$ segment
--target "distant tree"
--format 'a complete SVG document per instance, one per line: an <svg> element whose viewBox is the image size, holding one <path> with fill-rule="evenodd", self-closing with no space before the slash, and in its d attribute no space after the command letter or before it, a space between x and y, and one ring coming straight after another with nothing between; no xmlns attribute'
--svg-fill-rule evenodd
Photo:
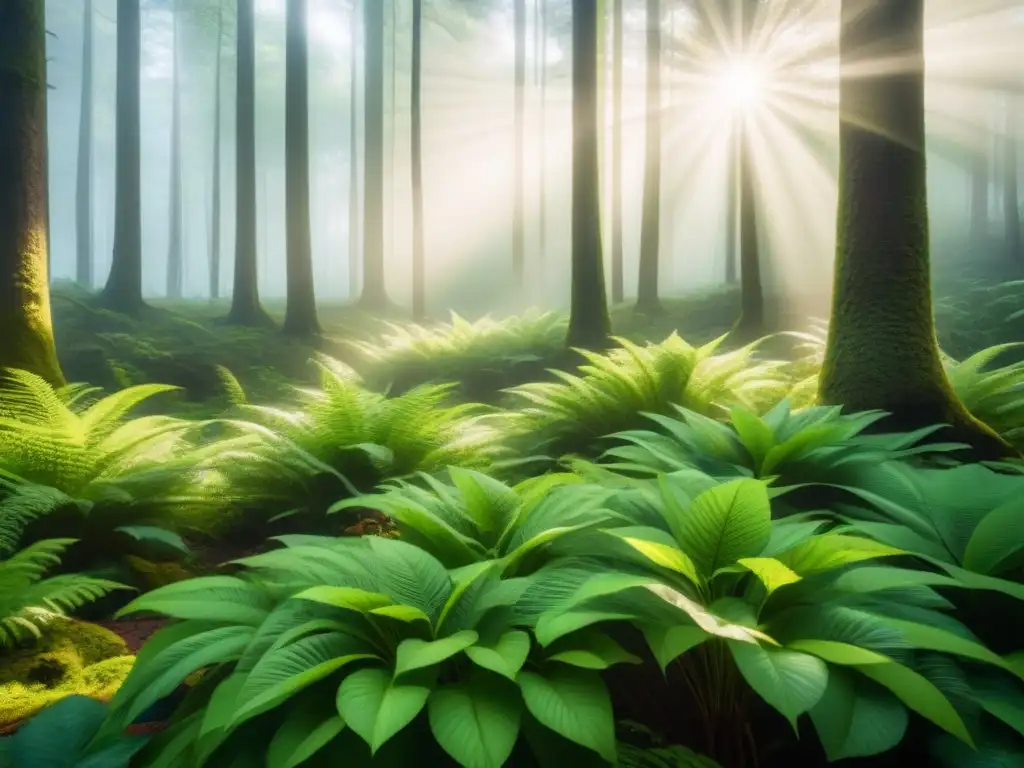
<svg viewBox="0 0 1024 768"><path fill-rule="evenodd" d="M358 58L360 31L360 10L361 0L352 0L350 21L351 29L350 74L349 181L349 296L353 299L358 297L360 231L359 212L359 151L358 116L358 89L359 75Z"/></svg>
<svg viewBox="0 0 1024 768"><path fill-rule="evenodd" d="M39 375L55 386L64 384L54 345L48 285L46 224L45 121L46 80L44 6L37 0L4 0L0 5L0 190L0 358L0 368L20 368Z"/></svg>
<svg viewBox="0 0 1024 768"><path fill-rule="evenodd" d="M1020 110L1021 112L1020 98L1016 93L1008 92L1006 98L1006 125L1005 152L1003 160L1003 187L1004 237L1007 256L1013 272L1020 273L1024 268L1024 244L1022 238L1019 186L1019 163L1018 142L1021 129Z"/></svg>
<svg viewBox="0 0 1024 768"><path fill-rule="evenodd" d="M599 348L606 345L610 331L604 279L600 216L598 108L598 8L594 0L572 0L572 200L571 221L572 243L571 300L567 342L569 346Z"/></svg>
<svg viewBox="0 0 1024 768"><path fill-rule="evenodd" d="M234 324L266 327L271 321L260 305L258 289L255 151L255 52L253 0L236 0L237 29L236 162L236 227L233 300L226 320Z"/></svg>
<svg viewBox="0 0 1024 768"><path fill-rule="evenodd" d="M141 21L139 0L117 0L116 126L115 153L115 215L113 251L110 271L101 299L107 307L129 315L138 315L145 306L142 296L141 174L140 157L140 137Z"/></svg>
<svg viewBox="0 0 1024 768"><path fill-rule="evenodd" d="M426 314L424 209L422 171L422 130L421 99L422 59L422 25L423 5L422 0L413 0L412 37L411 86L411 167L412 203L412 312L414 320L422 320Z"/></svg>
<svg viewBox="0 0 1024 768"><path fill-rule="evenodd" d="M623 225L622 172L623 77L624 9L625 0L613 0L612 79L612 156L610 173L612 194L611 214L612 219L611 266L612 274L612 303L621 303L624 299Z"/></svg>
<svg viewBox="0 0 1024 768"><path fill-rule="evenodd" d="M216 47L214 75L214 123L213 128L212 189L211 232L209 272L209 295L212 300L220 299L221 247L222 220L221 211L222 185L221 180L222 108L222 73L224 30L225 25L224 12L224 0L217 0Z"/></svg>
<svg viewBox="0 0 1024 768"><path fill-rule="evenodd" d="M858 411L880 409L892 414L885 425L897 430L947 423L951 438L974 446L983 457L1009 454L1009 448L988 428L973 418L955 395L947 380L936 341L931 298L924 117L923 0L879 3L875 0L842 0L840 38L840 153L837 247L831 318L826 352L819 383L820 401ZM901 61L901 67L867 78L856 75L865 61Z"/></svg>
<svg viewBox="0 0 1024 768"><path fill-rule="evenodd" d="M524 177L525 157L524 153L525 107L526 11L526 0L513 0L514 22L514 189L512 247L512 257L513 277L516 289L522 289L524 278L525 254L525 194Z"/></svg>
<svg viewBox="0 0 1024 768"><path fill-rule="evenodd" d="M645 119L645 154L640 253L636 310L647 315L660 314L663 310L658 293L659 271L661 182L661 130L662 116L661 68L662 64L661 0L646 0L646 104Z"/></svg>
<svg viewBox="0 0 1024 768"><path fill-rule="evenodd" d="M181 299L183 294L184 268L182 232L182 193L181 114L181 78L179 24L180 9L177 0L172 0L171 6L172 20L172 104L169 191L169 227L166 290L167 297L173 299Z"/></svg>
<svg viewBox="0 0 1024 768"><path fill-rule="evenodd" d="M309 98L308 13L307 0L290 0L286 7L285 159L286 246L287 298L283 332L297 336L308 336L319 333L320 327L317 319L312 258L309 175Z"/></svg>
<svg viewBox="0 0 1024 768"><path fill-rule="evenodd" d="M83 20L80 111L76 185L76 283L88 288L93 288L92 169L93 98L93 51L94 23L93 0L85 0L83 7Z"/></svg>

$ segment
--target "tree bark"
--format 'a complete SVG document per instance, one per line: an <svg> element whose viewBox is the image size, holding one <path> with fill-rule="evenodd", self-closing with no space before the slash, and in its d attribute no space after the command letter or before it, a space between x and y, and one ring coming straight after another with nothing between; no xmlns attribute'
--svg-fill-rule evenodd
<svg viewBox="0 0 1024 768"><path fill-rule="evenodd" d="M311 336L320 332L316 309L312 255L310 211L308 57L308 0L290 0L286 7L285 162L286 222L287 250L286 254L287 296L283 332L295 336Z"/></svg>
<svg viewBox="0 0 1024 768"><path fill-rule="evenodd" d="M236 177L236 223L234 281L231 307L227 317L229 323L253 326L266 326L272 323L260 304L258 287L256 179L255 122L255 56L253 0L237 0Z"/></svg>
<svg viewBox="0 0 1024 768"><path fill-rule="evenodd" d="M600 218L598 110L598 9L594 0L573 0L572 9L572 203L571 220L572 242L571 304L567 342L570 347L600 348L607 345L610 323L606 302Z"/></svg>
<svg viewBox="0 0 1024 768"><path fill-rule="evenodd" d="M364 7L365 19L365 48L364 122L364 204L363 215L364 253L363 284L359 304L363 309L373 312L384 312L389 304L385 283L384 256L384 140L383 110L384 76L384 2L370 2Z"/></svg>
<svg viewBox="0 0 1024 768"><path fill-rule="evenodd" d="M623 74L624 11L623 7L625 0L613 0L612 83L612 167L610 172L612 192L612 241L611 245L612 293L612 302L616 304L624 301L623 217L622 172Z"/></svg>
<svg viewBox="0 0 1024 768"><path fill-rule="evenodd" d="M172 6L173 21L172 44L172 116L171 127L169 228L166 293L169 299L181 299L183 292L182 212L181 102L180 89L180 59L178 35L178 5L176 0Z"/></svg>
<svg viewBox="0 0 1024 768"><path fill-rule="evenodd" d="M426 314L424 209L422 171L422 126L421 103L422 53L422 0L413 0L411 82L411 167L412 200L413 300L413 320L423 320Z"/></svg>
<svg viewBox="0 0 1024 768"><path fill-rule="evenodd" d="M131 315L138 315L145 306L142 296L141 170L140 163L140 132L141 29L140 0L117 0L116 130L115 221L112 261L109 275L101 299L108 308Z"/></svg>
<svg viewBox="0 0 1024 768"><path fill-rule="evenodd" d="M64 384L53 339L47 269L45 149L46 145L45 101L47 96L44 5L36 0L6 0L0 4L0 201L0 307L0 368L18 368L38 375L56 387Z"/></svg>
<svg viewBox="0 0 1024 768"><path fill-rule="evenodd" d="M350 129L349 144L350 156L349 179L349 297L354 300L358 297L359 247L360 242L359 219L358 100L358 71L359 9L361 0L353 0L351 23L350 97Z"/></svg>
<svg viewBox="0 0 1024 768"><path fill-rule="evenodd" d="M220 296L221 246L221 155L222 77L223 17L223 0L219 0L218 9L217 38L217 47L215 67L213 155L213 194L211 218L212 219L209 276L209 295L212 300L218 300Z"/></svg>
<svg viewBox="0 0 1024 768"><path fill-rule="evenodd" d="M93 288L92 169L93 98L93 0L85 0L83 18L82 71L76 185L76 283L89 289Z"/></svg>
<svg viewBox="0 0 1024 768"><path fill-rule="evenodd" d="M761 279L757 200L755 189L754 167L751 156L750 131L751 116L741 112L737 118L737 150L739 238L741 313L735 328L741 339L750 339L761 335L765 329L763 286ZM739 21L742 37L742 52L749 57L758 0L742 0L739 10L741 14Z"/></svg>
<svg viewBox="0 0 1024 768"><path fill-rule="evenodd" d="M514 5L514 190L513 230L512 235L512 261L514 286L521 291L524 282L525 246L524 126L525 67L526 47L526 0L513 0Z"/></svg>
<svg viewBox="0 0 1024 768"><path fill-rule="evenodd" d="M658 294L660 235L661 154L661 0L646 0L646 62L645 162L638 286L636 311L646 314L658 314L663 311Z"/></svg>
<svg viewBox="0 0 1024 768"><path fill-rule="evenodd" d="M973 445L980 456L995 457L1011 452L1004 442L969 414L951 390L940 359L933 321L930 277L924 111L923 0L880 3L875 0L843 0L840 39L841 72L856 72L865 61L899 60L904 67L868 78L846 75L840 81L840 158L836 261L830 329L819 384L819 400L855 411L878 409L891 413L884 428L907 429L936 424L951 424L945 436Z"/></svg>

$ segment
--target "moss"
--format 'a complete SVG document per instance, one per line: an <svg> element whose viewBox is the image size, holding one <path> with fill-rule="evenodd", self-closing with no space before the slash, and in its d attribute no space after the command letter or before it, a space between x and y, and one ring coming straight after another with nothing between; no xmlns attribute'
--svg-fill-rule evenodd
<svg viewBox="0 0 1024 768"><path fill-rule="evenodd" d="M102 627L68 619L60 619L48 626L41 639L30 648L12 650L0 656L0 727L26 718L51 703L68 695L79 694L102 700L110 699L122 683L135 661L123 640L116 634Z"/></svg>

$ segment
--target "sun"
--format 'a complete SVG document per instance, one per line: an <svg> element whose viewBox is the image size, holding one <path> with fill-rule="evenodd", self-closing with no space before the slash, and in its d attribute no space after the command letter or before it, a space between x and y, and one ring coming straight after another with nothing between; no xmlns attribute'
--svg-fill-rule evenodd
<svg viewBox="0 0 1024 768"><path fill-rule="evenodd" d="M764 82L764 75L761 69L748 60L737 59L726 63L721 75L717 90L719 97L724 104L734 109L745 109L755 105L762 94Z"/></svg>

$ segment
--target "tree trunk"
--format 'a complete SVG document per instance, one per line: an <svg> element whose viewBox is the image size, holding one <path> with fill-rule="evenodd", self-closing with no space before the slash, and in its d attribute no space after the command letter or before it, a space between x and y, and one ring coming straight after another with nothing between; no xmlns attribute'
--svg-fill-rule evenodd
<svg viewBox="0 0 1024 768"><path fill-rule="evenodd" d="M612 303L616 304L624 301L623 226L622 168L623 76L623 51L624 33L623 22L624 14L623 7L625 0L613 0L612 89L613 116L612 121L612 167L610 172L612 192L612 234L611 251L612 287Z"/></svg>
<svg viewBox="0 0 1024 768"><path fill-rule="evenodd" d="M524 105L525 83L526 31L526 0L513 0L514 4L514 143L514 199L512 245L512 260L514 284L517 289L522 289L524 281L525 218L524 157Z"/></svg>
<svg viewBox="0 0 1024 768"><path fill-rule="evenodd" d="M212 221L209 276L209 295L212 300L220 299L221 231L221 156L222 72L223 20L223 0L219 0L217 32L217 47L215 69L214 109L215 113L213 143L213 196L211 217Z"/></svg>
<svg viewBox="0 0 1024 768"><path fill-rule="evenodd" d="M4 201L0 206L0 368L18 368L37 374L56 387L64 384L54 345L48 285L46 225L45 122L46 78L44 5L36 0L6 0L0 4L0 200Z"/></svg>
<svg viewBox="0 0 1024 768"><path fill-rule="evenodd" d="M92 193L93 70L93 0L85 0L83 22L82 71L76 186L76 283L89 289L93 288Z"/></svg>
<svg viewBox="0 0 1024 768"><path fill-rule="evenodd" d="M413 314L413 320L423 320L426 314L424 218L424 210L422 172L422 142L421 89L422 67L422 0L413 0L411 82L411 180L412 188Z"/></svg>
<svg viewBox="0 0 1024 768"><path fill-rule="evenodd" d="M236 225L233 300L226 320L234 324L254 326L267 326L272 322L259 303L258 278L255 129L255 56L253 0L237 0L236 149Z"/></svg>
<svg viewBox="0 0 1024 768"><path fill-rule="evenodd" d="M140 164L140 132L141 29L140 0L117 0L116 134L115 219L112 261L102 300L111 309L136 316L145 306L142 297L141 169Z"/></svg>
<svg viewBox="0 0 1024 768"><path fill-rule="evenodd" d="M610 322L606 303L600 219L598 109L598 9L594 0L573 0L572 9L572 209L571 214L572 248L571 305L567 342L570 347L600 348L606 345L610 331Z"/></svg>
<svg viewBox="0 0 1024 768"><path fill-rule="evenodd" d="M973 247L977 248L986 244L989 237L989 200L990 186L989 167L990 161L989 152L979 148L973 156L971 172L971 208L970 239ZM987 144L989 138L986 131L985 139Z"/></svg>
<svg viewBox="0 0 1024 768"><path fill-rule="evenodd" d="M350 133L349 140L350 157L349 180L349 297L354 300L358 297L359 243L359 205L358 116L358 71L359 9L361 0L354 0L351 21L350 101Z"/></svg>
<svg viewBox="0 0 1024 768"><path fill-rule="evenodd" d="M287 298L283 331L293 336L309 336L321 332L316 313L311 237L309 167L309 128L307 0L290 0L286 7L285 160L286 226L287 250L286 254Z"/></svg>
<svg viewBox="0 0 1024 768"><path fill-rule="evenodd" d="M548 29L546 0L538 0L539 24L541 31L539 106L540 137L539 144L540 167L539 172L539 219L538 223L539 241L539 269L536 275L538 280L542 280L545 261L547 234L547 199L546 168L546 117L547 63Z"/></svg>
<svg viewBox="0 0 1024 768"><path fill-rule="evenodd" d="M658 314L663 311L658 294L660 230L661 158L661 0L646 0L646 61L645 162L637 301L636 311L646 314Z"/></svg>
<svg viewBox="0 0 1024 768"><path fill-rule="evenodd" d="M384 73L384 7L382 2L370 2L364 7L365 19L364 32L365 36L364 135L364 206L363 215L364 253L363 284L359 304L364 309L371 312L384 312L389 304L385 284L384 255L384 222L383 218L384 198L384 136L383 113Z"/></svg>
<svg viewBox="0 0 1024 768"><path fill-rule="evenodd" d="M397 136L397 23L398 15L397 0L391 0L390 5L391 14L390 37L390 46L391 60L389 69L390 89L387 174L386 180L388 191L387 217L388 223L388 231L387 246L384 250L386 260L395 253L396 243L396 216L395 193L396 186L395 151Z"/></svg>
<svg viewBox="0 0 1024 768"><path fill-rule="evenodd" d="M765 329L763 288L761 278L757 202L750 139L750 114L740 113L736 123L738 130L737 143L738 199L741 312L736 328L741 339L750 339L761 335ZM745 55L749 55L757 5L757 0L742 0L739 10L742 15L739 21L742 35L742 49Z"/></svg>
<svg viewBox="0 0 1024 768"><path fill-rule="evenodd" d="M736 122L734 118L731 126L731 130L728 140L726 223L725 258L725 285L735 285L738 281L738 256L737 252L738 202L739 187L738 180L738 133L736 129Z"/></svg>
<svg viewBox="0 0 1024 768"><path fill-rule="evenodd" d="M170 192L169 229L166 294L169 299L181 299L183 292L182 214L181 100L180 91L180 58L178 36L178 6L176 1L172 7L173 21L172 44L172 109L170 167Z"/></svg>
<svg viewBox="0 0 1024 768"><path fill-rule="evenodd" d="M953 393L941 363L933 321L930 279L924 114L923 0L880 3L875 0L843 0L840 34L840 71L855 72L868 61L899 60L906 66L869 78L845 75L840 80L840 159L837 246L831 318L827 346L819 383L819 398L823 403L841 405L853 412L879 408L892 414L884 427L901 430L942 423L952 425L947 436L974 445L980 455L996 457L1010 451L992 431L972 418Z"/></svg>
<svg viewBox="0 0 1024 768"><path fill-rule="evenodd" d="M1018 141L1021 127L1019 118L1020 110L1020 97L1013 93L1007 93L1007 113L1005 151L1003 162L1003 187L1004 235L1007 259L1013 273L1020 273L1024 264L1024 248L1022 248L1022 236L1018 180L1019 170Z"/></svg>

